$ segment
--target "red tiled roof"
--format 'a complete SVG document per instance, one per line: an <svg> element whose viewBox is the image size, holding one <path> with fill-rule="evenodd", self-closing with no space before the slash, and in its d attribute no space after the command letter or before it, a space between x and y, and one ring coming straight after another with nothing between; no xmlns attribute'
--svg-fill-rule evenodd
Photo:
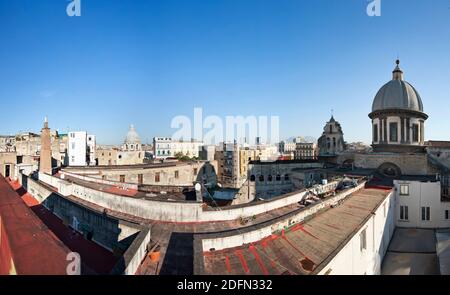
<svg viewBox="0 0 450 295"><path fill-rule="evenodd" d="M68 262L66 261L67 255L70 251L47 227L32 211L24 202L3 177L0 177L0 217L1 221L0 258L2 265L0 271L8 275L12 265L3 265L4 263L12 260L17 274L32 275L61 275L66 274L66 269ZM2 267L9 267L9 271Z"/></svg>
<svg viewBox="0 0 450 295"><path fill-rule="evenodd" d="M428 141L426 144L430 147L443 148L450 148L450 141Z"/></svg>
<svg viewBox="0 0 450 295"><path fill-rule="evenodd" d="M92 241L87 240L79 233L63 224L62 220L57 217L50 211L42 205L35 199L17 182L9 182L13 189L21 195L22 199L32 210L37 216L56 236L59 239L72 251L80 254L83 265L88 267L91 272L93 271L98 274L108 274L115 265L120 257L115 257L113 253Z"/></svg>

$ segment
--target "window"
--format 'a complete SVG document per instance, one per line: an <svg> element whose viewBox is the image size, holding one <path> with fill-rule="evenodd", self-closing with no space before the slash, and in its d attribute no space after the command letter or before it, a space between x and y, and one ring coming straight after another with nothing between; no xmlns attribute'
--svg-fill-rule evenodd
<svg viewBox="0 0 450 295"><path fill-rule="evenodd" d="M448 220L449 218L449 210L445 210L445 219Z"/></svg>
<svg viewBox="0 0 450 295"><path fill-rule="evenodd" d="M430 221L430 207L422 207L422 221Z"/></svg>
<svg viewBox="0 0 450 295"><path fill-rule="evenodd" d="M193 173L195 176L198 174L198 168L194 168Z"/></svg>
<svg viewBox="0 0 450 295"><path fill-rule="evenodd" d="M75 149L75 143L72 143L71 146L72 150Z"/></svg>
<svg viewBox="0 0 450 295"><path fill-rule="evenodd" d="M360 250L362 251L367 249L367 240L366 229L364 229L360 234Z"/></svg>
<svg viewBox="0 0 450 295"><path fill-rule="evenodd" d="M424 140L424 122L422 121L420 121L420 142L423 142Z"/></svg>
<svg viewBox="0 0 450 295"><path fill-rule="evenodd" d="M378 142L378 124L374 124L373 127L373 142Z"/></svg>
<svg viewBox="0 0 450 295"><path fill-rule="evenodd" d="M400 185L400 195L405 196L409 195L409 185L405 184L401 184L403 185Z"/></svg>
<svg viewBox="0 0 450 295"><path fill-rule="evenodd" d="M143 174L138 174L138 184L143 184Z"/></svg>
<svg viewBox="0 0 450 295"><path fill-rule="evenodd" d="M259 181L262 182L264 181L264 176L262 175L259 176Z"/></svg>
<svg viewBox="0 0 450 295"><path fill-rule="evenodd" d="M155 181L156 183L160 182L160 172L156 172L155 175Z"/></svg>
<svg viewBox="0 0 450 295"><path fill-rule="evenodd" d="M102 175L102 180L107 180L107 176L106 175Z"/></svg>
<svg viewBox="0 0 450 295"><path fill-rule="evenodd" d="M407 221L408 221L409 216L408 215L408 206L400 206L400 220Z"/></svg>
<svg viewBox="0 0 450 295"><path fill-rule="evenodd" d="M123 183L125 182L125 175L120 175L120 182Z"/></svg>
<svg viewBox="0 0 450 295"><path fill-rule="evenodd" d="M174 173L175 180L176 179L180 178L179 177L179 172L177 169Z"/></svg>
<svg viewBox="0 0 450 295"><path fill-rule="evenodd" d="M390 141L393 142L397 142L398 140L398 123L394 122L389 124L389 133Z"/></svg>
<svg viewBox="0 0 450 295"><path fill-rule="evenodd" d="M256 178L255 175L251 175L250 177L250 181L253 182L257 179Z"/></svg>
<svg viewBox="0 0 450 295"><path fill-rule="evenodd" d="M333 147L336 147L336 138L333 137Z"/></svg>
<svg viewBox="0 0 450 295"><path fill-rule="evenodd" d="M286 174L285 177L285 181L289 181L289 174Z"/></svg>
<svg viewBox="0 0 450 295"><path fill-rule="evenodd" d="M412 129L413 135L413 142L419 142L419 125L417 124L413 124L413 131Z"/></svg>
<svg viewBox="0 0 450 295"><path fill-rule="evenodd" d="M269 175L268 177L268 181L271 182L272 180L272 175Z"/></svg>

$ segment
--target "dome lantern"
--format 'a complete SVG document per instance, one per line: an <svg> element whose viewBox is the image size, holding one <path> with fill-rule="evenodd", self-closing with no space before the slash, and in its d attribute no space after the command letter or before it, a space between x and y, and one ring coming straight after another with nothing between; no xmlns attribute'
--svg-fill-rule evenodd
<svg viewBox="0 0 450 295"><path fill-rule="evenodd" d="M397 65L393 72L393 80L398 80L403 81L403 72L400 68L399 66L400 62L400 61L398 58L396 61L396 65Z"/></svg>

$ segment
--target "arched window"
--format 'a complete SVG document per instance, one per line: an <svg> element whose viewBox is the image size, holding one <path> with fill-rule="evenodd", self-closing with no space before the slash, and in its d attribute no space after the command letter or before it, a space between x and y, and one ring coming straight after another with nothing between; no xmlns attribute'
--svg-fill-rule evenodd
<svg viewBox="0 0 450 295"><path fill-rule="evenodd" d="M257 179L256 178L255 175L251 175L250 177L250 181L253 182Z"/></svg>
<svg viewBox="0 0 450 295"><path fill-rule="evenodd" d="M287 182L289 179L289 174L286 174L284 177Z"/></svg>
<svg viewBox="0 0 450 295"><path fill-rule="evenodd" d="M272 179L272 175L269 175L268 177L268 181L271 182L273 178Z"/></svg>
<svg viewBox="0 0 450 295"><path fill-rule="evenodd" d="M276 175L276 181L281 181L281 175L277 174L279 175Z"/></svg>
<svg viewBox="0 0 450 295"><path fill-rule="evenodd" d="M264 181L264 176L262 175L259 176L259 181L262 182Z"/></svg>

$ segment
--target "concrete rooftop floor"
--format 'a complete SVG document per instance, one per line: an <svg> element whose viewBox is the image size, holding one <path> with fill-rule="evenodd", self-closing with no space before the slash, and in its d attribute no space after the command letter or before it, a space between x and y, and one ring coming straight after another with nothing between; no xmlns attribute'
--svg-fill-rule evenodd
<svg viewBox="0 0 450 295"><path fill-rule="evenodd" d="M415 229L397 228L392 239L382 265L381 275L440 275L438 258L436 252L436 240L435 231L431 229Z"/></svg>

